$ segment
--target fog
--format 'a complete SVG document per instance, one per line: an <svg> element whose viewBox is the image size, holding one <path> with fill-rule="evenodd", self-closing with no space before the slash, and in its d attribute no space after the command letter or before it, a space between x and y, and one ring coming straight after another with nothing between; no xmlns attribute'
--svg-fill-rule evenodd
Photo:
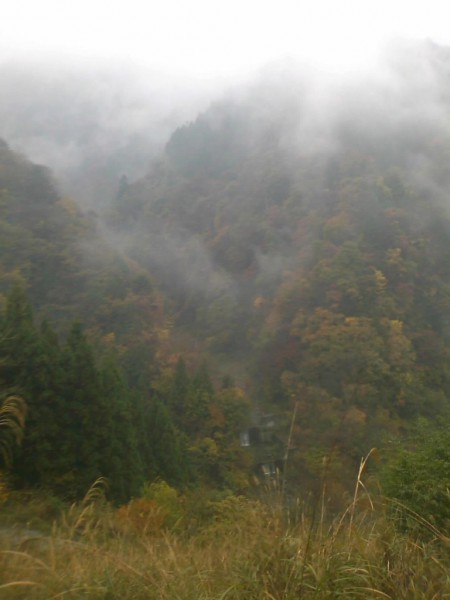
<svg viewBox="0 0 450 600"><path fill-rule="evenodd" d="M125 175L132 180L145 175L153 158L161 153L169 136L176 127L193 118L210 101L212 92L208 85L183 78L174 78L144 67L138 67L129 61L108 62L97 60L86 64L72 60L57 63L46 60L15 60L0 62L2 89L0 97L0 136L14 149L25 154L31 161L51 167L62 186L62 192L70 195L86 208L99 208L108 203L117 193L121 175Z"/></svg>
<svg viewBox="0 0 450 600"><path fill-rule="evenodd" d="M176 128L195 120L200 113L207 114L208 125L212 131L220 127L224 112L209 106L226 103L241 113L246 136L240 140L248 148L270 130L287 153L324 154L338 151L344 137L359 136L372 143L378 143L388 130L397 145L409 126L413 126L407 151L417 154L414 144L421 127L436 133L448 129L446 100L449 92L445 88L446 52L430 42L422 43L403 40L389 43L356 68L331 68L324 60L320 65L310 57L277 59L246 73L244 78L237 68L234 77L221 78L219 68L217 76L202 77L159 70L130 58L78 59L74 57L18 58L12 53L0 63L2 90L0 97L0 137L32 160L50 167L61 184L62 192L73 197L86 208L102 209L117 196L121 176L132 182L147 174L152 163L163 155L165 146ZM411 160L425 169L426 157L415 155Z"/></svg>
<svg viewBox="0 0 450 600"><path fill-rule="evenodd" d="M153 268L164 258L162 271L170 271L166 257L172 256L177 267L177 287L192 290L193 283L207 296L222 293L224 280L240 302L256 291L275 289L283 275L296 266L293 245L280 241L268 250L257 238L258 225L255 220L268 218L270 210L292 198L292 203L312 207L338 202L339 191L330 175L334 161L346 176L366 177L369 182L397 168L414 191L430 202L450 206L447 192L450 178L444 164L450 148L448 68L450 64L450 51L430 42L414 43L398 41L389 44L370 70L341 74L323 72L296 60L279 61L265 67L248 82L221 94L218 101L170 138L164 159L168 176L163 185L157 171L151 171L140 191L135 190L151 219L156 220L159 233L164 232L164 243L149 231L147 239L139 244L152 259ZM230 262L227 256L214 259L215 243L205 238L205 232L227 230L229 226L241 241L243 267L230 281ZM293 239L293 228L284 234L281 226L273 225L274 237ZM249 291L244 274L256 271L255 287ZM184 240L195 238L195 253ZM370 197L360 196L360 203L371 202ZM217 216L215 222L208 216L211 211ZM216 284L219 271L221 284ZM174 221L178 230L173 234ZM427 219L422 215L424 228Z"/></svg>
<svg viewBox="0 0 450 600"><path fill-rule="evenodd" d="M278 225L261 235L252 219L264 214L265 219L284 202L321 206L339 195L329 174L334 165L359 160L357 168L383 172L393 166L403 169L415 190L448 206L447 190L450 179L444 158L450 154L449 87L447 77L450 60L450 51L431 42L400 41L386 44L380 55L362 68L338 70L319 67L312 61L295 58L277 59L235 81L171 75L128 60L9 60L1 62L0 137L34 161L51 167L58 180L62 193L71 195L83 208L97 211L100 230L113 247L138 261L176 301L176 309L187 314L201 297L212 305L227 293L227 312L236 311L257 292L274 289L296 261L291 243L296 223ZM233 235L230 246L243 256L230 256L224 240ZM267 242L273 232L276 242L272 248ZM124 174L129 183L122 189ZM249 285L255 273L255 288Z"/></svg>

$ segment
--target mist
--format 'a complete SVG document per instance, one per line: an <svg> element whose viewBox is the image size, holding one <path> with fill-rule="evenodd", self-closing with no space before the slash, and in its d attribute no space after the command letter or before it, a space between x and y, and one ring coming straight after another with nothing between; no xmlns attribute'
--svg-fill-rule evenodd
<svg viewBox="0 0 450 600"><path fill-rule="evenodd" d="M171 384L180 356L192 374L204 362L209 364L214 386L231 374L251 399L254 425L263 413L290 417L291 433L280 430L281 446L294 435L296 473L317 476L315 456L336 454L348 472L384 435L398 434L418 417L446 416L450 387L449 365L450 189L450 49L427 41L394 40L369 59L338 66L330 58L335 40L346 32L328 21L313 45L319 56L283 55L248 69L248 58L242 49L244 68L230 68L226 78L220 61L212 75L213 49L229 50L236 64L240 52L233 45L233 27L221 28L221 15L212 15L221 38L211 45L211 55L196 64L202 48L189 55L191 30L174 15L180 37L159 35L161 64L177 57L187 70L158 69L149 62L112 56L102 59L57 57L11 58L1 61L0 132L2 159L0 163L0 305L13 281L27 287L38 315L55 321L60 332L75 318L84 323L101 354L115 354L146 404L159 400L186 430L194 447L218 448L224 438L237 448L241 423L236 420L234 432L226 429L228 387L222 387L223 405L214 405L211 393ZM146 24L140 31L144 38L157 28ZM9 151L8 145L27 157L28 161ZM253 36L249 28L245 41L251 46ZM298 37L295 20L290 29Z"/></svg>
<svg viewBox="0 0 450 600"><path fill-rule="evenodd" d="M450 146L448 103L450 92L446 77L450 51L432 43L395 41L385 47L376 61L357 69L337 72L297 59L276 60L231 85L209 80L170 76L127 61L62 62L10 60L1 64L0 137L34 161L49 166L58 178L61 193L70 196L84 208L97 212L99 233L118 251L133 258L152 275L173 300L184 321L195 318L195 306L214 302L225 294L229 300L228 312L250 305L256 295L271 294L298 264L309 257L316 232L308 232L308 243L295 248L296 219L303 209L320 209L339 201L338 181L357 172L374 179L394 168L401 169L416 191L448 208L446 188L450 180L443 157ZM259 217L268 222L265 229L257 221ZM292 210L291 220L282 216Z"/></svg>
<svg viewBox="0 0 450 600"><path fill-rule="evenodd" d="M447 191L450 180L444 161L450 147L448 111L449 88L445 74L450 58L449 50L427 42L414 44L397 42L388 46L372 68L339 75L315 69L296 60L284 60L273 63L254 75L249 81L223 93L194 119L176 130L169 139L158 165L150 169L147 176L130 189L124 200L121 233L132 236L145 229L146 233L134 247L134 256L158 270L168 289L173 272L180 305L196 289L205 302L229 289L238 310L245 312L257 295L272 294L291 271L308 262L319 232L311 230L296 243L296 221L307 210L329 211L340 202L343 182L348 178L362 177L374 183L398 171L416 195L420 195L425 203L450 207ZM366 193L358 199L361 206L379 202ZM421 226L427 227L427 215L425 211L421 216ZM259 219L267 223L264 230ZM136 208L136 218L130 217Z"/></svg>
<svg viewBox="0 0 450 600"><path fill-rule="evenodd" d="M417 146L421 130L428 137L448 130L444 71L447 57L445 50L431 43L397 42L385 47L379 58L357 69L338 72L317 67L311 62L294 59L277 60L247 76L247 82L238 77L234 85L213 79L170 75L127 60L111 62L106 59L91 61L37 59L33 60L11 59L1 62L2 94L0 98L0 137L32 160L51 168L62 185L62 192L71 196L84 207L98 210L108 205L117 196L121 176L133 182L149 173L151 164L163 156L165 147L175 130L185 124L196 122L198 114L213 132L219 130L223 119L240 118L245 135L240 136L239 145L248 149L261 142L262 137L277 137L279 149L289 155L304 156L334 154L353 137L377 145L382 141L396 151L393 146L403 143L412 163L425 166L426 160Z"/></svg>
<svg viewBox="0 0 450 600"><path fill-rule="evenodd" d="M209 84L180 77L176 78L126 60L113 62L98 60L90 61L38 59L34 60L10 59L0 63L0 75L2 82L2 93L0 97L0 136L15 150L24 154L33 161L51 168L60 182L62 193L70 195L85 208L98 209L108 204L118 192L120 179L123 174L133 180L145 175L152 160L161 153L168 138L176 127L191 119L210 101L212 90Z"/></svg>

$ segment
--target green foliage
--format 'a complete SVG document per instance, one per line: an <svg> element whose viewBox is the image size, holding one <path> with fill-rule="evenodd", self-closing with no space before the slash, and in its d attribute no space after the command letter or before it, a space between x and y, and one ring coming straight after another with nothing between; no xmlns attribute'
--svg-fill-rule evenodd
<svg viewBox="0 0 450 600"><path fill-rule="evenodd" d="M450 521L450 438L448 425L443 423L438 425L422 420L418 424L414 434L392 454L384 467L382 474L382 487L385 494L399 503L393 506L401 517L400 523L416 529L426 521L436 528L445 531Z"/></svg>
<svg viewBox="0 0 450 600"><path fill-rule="evenodd" d="M186 445L184 437L175 427L171 418L169 410L166 407L157 397L148 402L145 418L144 433L148 438L151 453L154 460L154 471L151 475L161 478L174 485L182 485L188 482L190 473L189 462L186 452Z"/></svg>
<svg viewBox="0 0 450 600"><path fill-rule="evenodd" d="M47 317L59 334L34 328L27 299L12 295L2 316L0 344L0 383L7 392L30 398L29 428L16 471L24 481L58 486L78 493L99 474L110 476L113 494L121 500L138 489L141 481L161 477L172 485L201 484L236 490L246 489L251 461L238 444L239 431L265 413L281 413L289 423L295 405L298 414L292 429L292 470L299 486L315 479L315 450L332 457L339 483L348 478L354 464L385 436L397 437L416 417L444 415L450 396L449 314L450 280L450 226L441 202L450 184L447 167L450 137L420 115L419 124L396 106L391 115L406 114L394 128L368 111L338 110L334 123L309 121L304 93L284 83L273 96L260 84L245 99L219 103L173 134L161 159L140 182L121 181L117 201L110 211L111 240L121 240L121 254L100 238L95 216L84 216L73 201L59 197L49 172L12 153L4 143L0 148L0 301L13 282L22 282L39 316ZM448 86L436 64L449 58L425 53L445 99ZM85 323L85 333L73 331L59 350L57 340L76 318ZM229 371L238 383L217 389L217 382ZM277 432L279 449L286 443L286 427ZM335 139L332 152L320 139ZM124 377L114 362L126 368Z"/></svg>
<svg viewBox="0 0 450 600"><path fill-rule="evenodd" d="M199 364L206 354L214 382L228 369L238 375L253 399L255 411L291 413L298 402L298 418L292 439L299 473L307 462L308 449L318 447L339 457L339 480L387 433L395 437L416 417L442 414L450 396L448 305L450 272L449 216L442 210L438 193L424 189L410 169L407 127L400 127L394 140L387 127L375 132L352 128L343 116L338 117L336 152L311 153L298 149L297 139L288 153L286 141L302 128L302 109L288 103L290 114L251 109L245 102L221 103L174 133L159 164L144 179L126 190L134 218L123 218L123 233L136 221L131 253L142 268L147 270L173 306L172 348L177 356L181 347L187 364ZM224 485L224 474L232 462L243 464L231 440L248 417L244 398L211 391L179 366L178 380L162 391L161 400L169 407L177 427L188 436L190 452L198 473ZM426 123L415 141L414 152L430 157L430 169L443 175L444 162L431 147ZM448 134L442 134L441 144L448 149ZM114 226L121 231L120 217Z"/></svg>
<svg viewBox="0 0 450 600"><path fill-rule="evenodd" d="M135 420L137 410L134 398L125 385L123 376L113 356L108 356L102 362L99 375L100 379L101 394L105 399L103 414L101 418L107 433L106 438L100 438L102 445L101 473L109 480L115 499L123 501L131 495L135 495L144 477L143 459L139 451L139 440L140 430L136 427ZM99 431L94 436L99 437Z"/></svg>
<svg viewBox="0 0 450 600"><path fill-rule="evenodd" d="M22 290L14 288L8 297L5 310L0 320L0 382L5 392L30 398L28 425L23 445L14 462L14 476L21 485L39 485L48 487L64 497L82 497L93 481L102 476L110 480L109 493L112 498L122 501L135 494L145 479L160 476L179 485L188 475L182 437L177 434L167 409L159 401L149 402L128 391L116 361L111 354L105 357L99 369L91 346L80 325L74 323L62 350L48 323L44 323L40 331L34 327L30 305Z"/></svg>
<svg viewBox="0 0 450 600"><path fill-rule="evenodd" d="M250 465L249 459L239 446L239 433L242 427L250 421L250 402L243 390L233 385L231 378L226 378L226 386L217 391L211 380L207 366L204 362L191 377L184 361L181 357L173 370L167 372L155 385L156 394L151 403L151 426L149 439L153 440L152 452L160 465L165 465L165 457L180 457L171 461L172 467L179 464L179 471L158 471L158 475L172 484L195 485L201 484L236 490L248 487L248 472ZM170 408L169 414L166 407ZM169 423L169 427L163 423Z"/></svg>
<svg viewBox="0 0 450 600"><path fill-rule="evenodd" d="M170 528L177 524L184 515L182 500L178 491L162 480L158 480L151 483L147 482L142 486L141 493L141 497L153 501L164 511L165 517L165 524Z"/></svg>

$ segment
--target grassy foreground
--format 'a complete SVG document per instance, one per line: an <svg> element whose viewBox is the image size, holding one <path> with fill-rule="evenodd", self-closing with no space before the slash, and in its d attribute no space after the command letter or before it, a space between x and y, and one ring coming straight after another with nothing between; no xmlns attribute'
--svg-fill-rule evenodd
<svg viewBox="0 0 450 600"><path fill-rule="evenodd" d="M447 538L420 521L415 535L398 532L381 501L378 506L367 495L354 498L346 511L333 519L327 518L325 505L319 502L312 511L297 506L288 517L275 501L269 504L238 497L229 497L209 504L209 515L194 518L185 511L171 522L169 512L153 501L140 499L116 511L94 493L87 496L84 502L62 511L54 520L51 530L41 534L59 509L36 497L28 497L26 503L9 499L0 510L0 597L5 600L70 598L100 600L162 600L285 600L338 598L353 599L435 599L450 598L450 558Z"/></svg>

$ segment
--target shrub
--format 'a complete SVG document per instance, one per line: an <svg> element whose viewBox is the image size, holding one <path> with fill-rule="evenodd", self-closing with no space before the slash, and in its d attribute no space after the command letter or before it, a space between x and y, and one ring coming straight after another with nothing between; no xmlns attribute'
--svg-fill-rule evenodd
<svg viewBox="0 0 450 600"><path fill-rule="evenodd" d="M133 499L127 504L122 506L116 511L114 520L116 527L121 533L139 535L156 535L160 533L164 525L166 518L166 512L154 501L142 497L137 499Z"/></svg>
<svg viewBox="0 0 450 600"><path fill-rule="evenodd" d="M395 500L407 509L402 511L402 524L409 527L418 522L424 520L438 528L444 528L450 519L450 438L448 427L443 425L437 426L422 420L418 424L416 431L407 442L407 446L398 448L384 467L381 477L383 490L386 496Z"/></svg>
<svg viewBox="0 0 450 600"><path fill-rule="evenodd" d="M150 483L145 483L142 488L141 494L144 499L154 502L161 510L165 516L164 525L170 528L174 526L183 518L184 514L182 499L178 491L162 480Z"/></svg>

